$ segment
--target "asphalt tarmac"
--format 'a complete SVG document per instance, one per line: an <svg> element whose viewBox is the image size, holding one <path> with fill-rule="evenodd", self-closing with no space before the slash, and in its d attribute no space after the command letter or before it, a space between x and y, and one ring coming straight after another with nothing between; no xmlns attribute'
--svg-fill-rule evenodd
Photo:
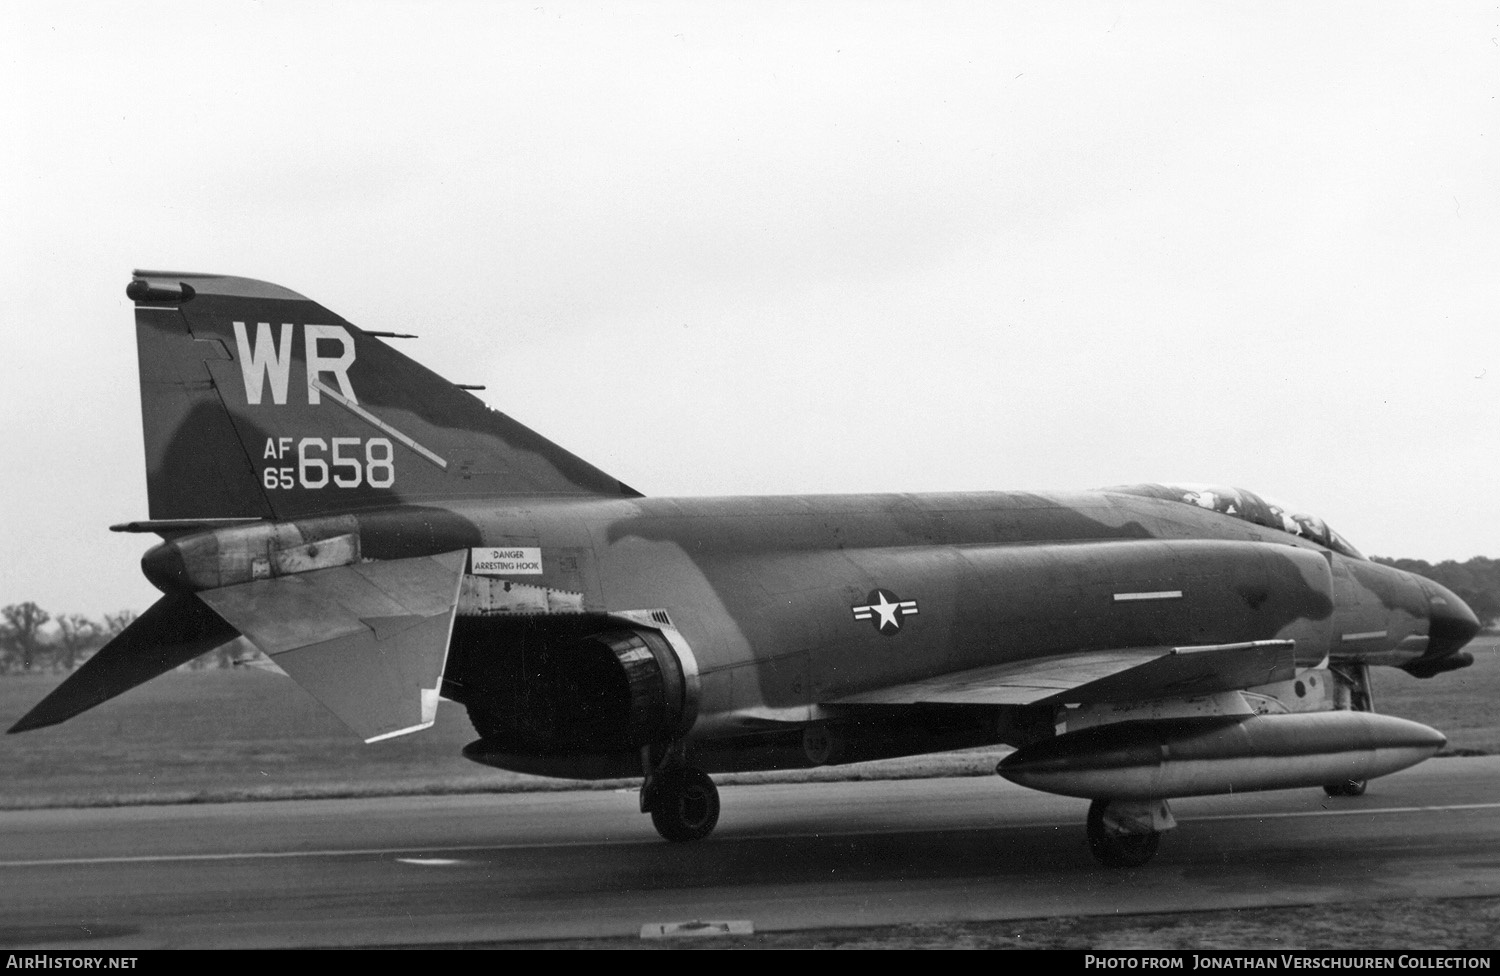
<svg viewBox="0 0 1500 976"><path fill-rule="evenodd" d="M1308 789L1173 801L1180 828L1164 836L1158 857L1140 869L1109 870L1093 862L1084 839L1085 802L1026 791L993 777L724 787L720 828L701 844L672 846L657 838L631 790L8 811L0 813L0 947L93 949L407 946L639 936L643 928L699 921L743 922L758 932L857 926L1318 904L1378 899L1500 895L1500 757L1436 759L1373 783L1365 797L1332 799Z"/></svg>

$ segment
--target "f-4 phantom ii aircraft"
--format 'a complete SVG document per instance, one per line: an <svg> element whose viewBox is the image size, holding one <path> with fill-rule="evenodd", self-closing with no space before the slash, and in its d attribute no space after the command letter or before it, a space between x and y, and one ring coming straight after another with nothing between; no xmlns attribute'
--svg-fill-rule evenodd
<svg viewBox="0 0 1500 976"><path fill-rule="evenodd" d="M642 777L640 805L667 841L698 841L714 829L721 807L710 773L818 766L999 744L1015 747L996 772L1026 787L1092 800L1086 829L1093 854L1109 866L1141 865L1154 855L1175 797L1299 787L1358 795L1368 780L1423 761L1446 743L1435 729L1373 712L1368 668L1391 665L1423 678L1473 663L1463 648L1480 626L1468 605L1436 583L1369 561L1323 522L1239 489L1147 484L1084 492L697 498L647 498L392 349L383 339L284 287L238 277L138 271L126 292L135 301L150 518L113 528L161 535L141 566L164 596L9 730L16 732L57 724L242 634L367 742L430 727L440 696L464 705L478 736L463 755L498 768L565 778Z"/></svg>

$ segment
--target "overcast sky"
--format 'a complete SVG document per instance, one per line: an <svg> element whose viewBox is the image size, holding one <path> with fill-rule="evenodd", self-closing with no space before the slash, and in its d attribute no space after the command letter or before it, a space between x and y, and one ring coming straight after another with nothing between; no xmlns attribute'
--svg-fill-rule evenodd
<svg viewBox="0 0 1500 976"><path fill-rule="evenodd" d="M32 598L54 613L145 609L157 594L139 575L138 557L156 537L109 534L108 524L147 516L131 304L123 293L133 267L226 273L270 280L306 294L365 328L419 332L403 349L454 381L488 384L487 401L649 495L1082 488L1161 479L1241 485L1320 515L1366 553L1436 560L1500 554L1500 15L1497 3L549 3L366 2L66 3L49 0L1 7L0 245L5 260L0 357L0 604Z"/></svg>

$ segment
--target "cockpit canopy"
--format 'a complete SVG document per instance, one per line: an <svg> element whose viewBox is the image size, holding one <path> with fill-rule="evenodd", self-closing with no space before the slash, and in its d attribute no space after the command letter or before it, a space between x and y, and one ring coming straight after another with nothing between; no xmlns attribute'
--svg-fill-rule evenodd
<svg viewBox="0 0 1500 976"><path fill-rule="evenodd" d="M1141 484L1113 488L1108 490L1129 494L1189 504L1303 538L1347 556L1362 560L1367 558L1318 517L1304 513L1246 490L1231 487L1196 485Z"/></svg>

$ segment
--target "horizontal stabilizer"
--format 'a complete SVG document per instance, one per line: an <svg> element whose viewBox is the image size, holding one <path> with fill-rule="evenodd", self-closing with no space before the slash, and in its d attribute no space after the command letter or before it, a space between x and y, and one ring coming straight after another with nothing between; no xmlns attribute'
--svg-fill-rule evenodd
<svg viewBox="0 0 1500 976"><path fill-rule="evenodd" d="M922 703L1008 705L1097 703L1212 694L1286 680L1294 676L1293 640L1271 640L1219 645L1128 648L1064 654L988 666L844 697L824 704L917 704Z"/></svg>
<svg viewBox="0 0 1500 976"><path fill-rule="evenodd" d="M84 663L72 675L7 731L16 733L61 723L240 636L236 630L191 594L174 594L163 597Z"/></svg>
<svg viewBox="0 0 1500 976"><path fill-rule="evenodd" d="M200 597L361 738L372 741L426 728L434 722L439 689L467 553L459 551L436 556L362 563L241 584L201 593Z"/></svg>

